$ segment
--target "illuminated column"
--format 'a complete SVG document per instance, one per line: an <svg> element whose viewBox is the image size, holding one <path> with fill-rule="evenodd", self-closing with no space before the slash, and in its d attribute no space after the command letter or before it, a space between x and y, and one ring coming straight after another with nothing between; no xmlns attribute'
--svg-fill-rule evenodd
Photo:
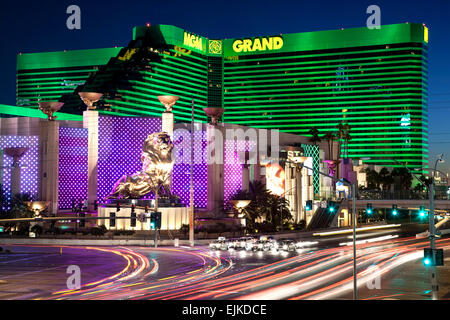
<svg viewBox="0 0 450 320"><path fill-rule="evenodd" d="M224 194L224 180L223 176L224 172L224 150L225 142L224 135L225 129L223 124L218 124L218 121L225 111L225 108L214 107L203 109L207 116L211 118L211 122L206 126L208 162L208 181L207 185L208 189L208 202L207 207L209 212L213 212L216 214L223 208Z"/></svg>
<svg viewBox="0 0 450 320"><path fill-rule="evenodd" d="M83 103L87 106L87 110L83 112L83 127L88 129L88 200L88 211L94 211L94 203L97 199L97 191L98 183L97 185L98 167L98 111L95 111L96 107L96 103L100 100L104 93L92 92L80 92L78 93Z"/></svg>
<svg viewBox="0 0 450 320"><path fill-rule="evenodd" d="M172 140L173 138L174 120L174 114L171 112L164 112L162 115L162 131L167 132L171 138Z"/></svg>
<svg viewBox="0 0 450 320"><path fill-rule="evenodd" d="M92 110L87 110L83 112L83 127L88 129L88 195L88 210L94 210L94 201L97 200L97 190L98 168L98 111Z"/></svg>
<svg viewBox="0 0 450 320"><path fill-rule="evenodd" d="M14 195L20 193L21 187L21 169L20 160L23 156L29 149L25 147L12 147L8 148L5 148L3 151L5 154L13 159L13 162L11 167L11 194Z"/></svg>
<svg viewBox="0 0 450 320"><path fill-rule="evenodd" d="M224 169L223 165L224 161L224 146L225 142L223 138L223 126L207 124L206 132L207 138L208 158L208 181L207 185L208 195L208 202L207 207L209 212L217 213L223 207L224 195L224 178L223 180Z"/></svg>
<svg viewBox="0 0 450 320"><path fill-rule="evenodd" d="M56 214L58 209L59 178L59 123L56 121L40 121L40 149L41 159L40 164L41 168L40 191L42 201L50 201L49 210L52 214Z"/></svg>
<svg viewBox="0 0 450 320"><path fill-rule="evenodd" d="M242 190L249 191L249 179L250 181L249 172L249 166L248 164L244 164L242 170Z"/></svg>
<svg viewBox="0 0 450 320"><path fill-rule="evenodd" d="M162 130L163 132L167 132L173 142L174 119L174 114L172 113L172 109L175 104L178 101L179 97L177 96L169 95L165 95L163 96L159 96L157 97L160 102L164 105L166 109L162 115ZM173 175L170 176L169 186L171 189L172 183Z"/></svg>
<svg viewBox="0 0 450 320"><path fill-rule="evenodd" d="M172 109L176 102L178 101L179 97L177 96L167 95L163 95L165 96L159 96L157 97L160 102L164 105L166 109L162 115L162 131L167 132L171 138L172 139L173 139L174 117L173 112L172 114Z"/></svg>

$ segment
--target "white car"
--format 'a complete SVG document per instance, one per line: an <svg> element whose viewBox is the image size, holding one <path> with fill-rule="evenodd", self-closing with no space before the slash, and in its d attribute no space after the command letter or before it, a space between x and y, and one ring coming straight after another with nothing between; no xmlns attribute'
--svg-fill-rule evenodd
<svg viewBox="0 0 450 320"><path fill-rule="evenodd" d="M209 248L213 250L226 250L228 249L228 245L226 240L225 237L220 237L216 240L215 240L209 244Z"/></svg>

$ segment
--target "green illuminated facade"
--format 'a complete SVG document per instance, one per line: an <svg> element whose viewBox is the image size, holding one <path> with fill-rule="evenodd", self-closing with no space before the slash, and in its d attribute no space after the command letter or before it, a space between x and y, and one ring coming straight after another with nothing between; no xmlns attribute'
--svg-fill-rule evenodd
<svg viewBox="0 0 450 320"><path fill-rule="evenodd" d="M207 121L201 108L223 106L226 110L222 121L262 128L274 129L306 136L313 126L322 134L328 131L336 132L338 123L348 123L351 129L348 156L352 158L372 158L363 162L394 166L393 157L413 168L428 168L428 72L427 63L428 29L420 24L399 24L383 26L379 29L360 28L232 39L209 39L174 26L164 25L134 28L132 41L125 48L83 50L51 53L23 54L18 56L17 105L35 108L37 101L58 99L65 102L64 112L79 114L85 108L78 96L79 91L104 92L104 98L98 106L100 113L136 116L159 116L164 109L155 96L163 94L173 94L181 97L173 109L176 121L190 121L192 98L195 102L195 118L199 121Z"/></svg>

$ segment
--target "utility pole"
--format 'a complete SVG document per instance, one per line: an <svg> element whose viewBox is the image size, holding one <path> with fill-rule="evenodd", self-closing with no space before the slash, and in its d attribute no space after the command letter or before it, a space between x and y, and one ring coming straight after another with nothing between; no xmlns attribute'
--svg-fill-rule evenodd
<svg viewBox="0 0 450 320"><path fill-rule="evenodd" d="M192 98L191 121L191 148L190 152L191 152L190 175L190 201L189 222L189 242L191 247L194 247L194 195L193 174L194 152L194 98Z"/></svg>
<svg viewBox="0 0 450 320"><path fill-rule="evenodd" d="M432 292L432 300L438 300L437 270L435 265L436 257L436 251L435 238L436 236L434 220L434 172L436 171L437 163L439 162L443 162L443 154L439 154L437 159L435 163L434 171L431 175L431 181L429 187L421 180L407 167L402 163L398 162L396 159L392 158L395 162L401 165L407 169L422 185L426 187L429 193L429 211L428 215L429 219L429 231L430 247L432 251L432 256L433 262L430 268L430 280Z"/></svg>
<svg viewBox="0 0 450 320"><path fill-rule="evenodd" d="M353 226L353 277L353 300L357 300L357 273L356 256L356 187L354 182L352 185L352 204Z"/></svg>
<svg viewBox="0 0 450 320"><path fill-rule="evenodd" d="M438 300L438 294L437 273L437 269L435 264L436 260L436 248L435 241L436 233L434 219L434 178L438 162L443 162L443 154L439 154L434 167L434 171L432 172L431 181L429 189L430 208L429 209L429 229L430 247L432 251L432 257L433 261L432 265L430 269L430 278L432 289L432 300Z"/></svg>

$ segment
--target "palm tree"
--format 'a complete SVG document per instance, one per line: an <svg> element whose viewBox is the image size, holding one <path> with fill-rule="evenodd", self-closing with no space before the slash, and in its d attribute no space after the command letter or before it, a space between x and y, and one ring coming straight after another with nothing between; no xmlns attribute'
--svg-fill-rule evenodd
<svg viewBox="0 0 450 320"><path fill-rule="evenodd" d="M265 217L267 221L271 224L273 229L280 225L280 216L282 220L289 220L293 218L289 210L287 199L271 193L261 181L254 181L249 184L249 190L248 192L241 190L237 191L231 198L233 200L251 200L250 204L241 211L246 217L246 222L249 229L254 229L256 220Z"/></svg>
<svg viewBox="0 0 450 320"><path fill-rule="evenodd" d="M327 160L334 160L333 157L333 143L336 138L335 134L331 131L328 131L324 134L323 139L324 137L327 141L329 154L329 156L330 159Z"/></svg>
<svg viewBox="0 0 450 320"><path fill-rule="evenodd" d="M369 189L379 189L380 181L380 176L378 172L369 168L366 168L365 171L366 175L367 187Z"/></svg>
<svg viewBox="0 0 450 320"><path fill-rule="evenodd" d="M344 149L343 154L345 158L348 158L348 154L349 142L351 140L350 129L350 125L349 127L348 123L345 123L342 128L342 132L341 139L342 137L344 144L343 142Z"/></svg>
<svg viewBox="0 0 450 320"><path fill-rule="evenodd" d="M400 167L398 168L394 168L392 172L392 177L398 181L398 185L401 189L405 190L409 190L411 187L412 182L413 178L409 170L404 167Z"/></svg>
<svg viewBox="0 0 450 320"><path fill-rule="evenodd" d="M394 179L387 168L385 167L384 167L380 170L379 175L379 181L382 186L383 191L384 190L388 190L394 181Z"/></svg>
<svg viewBox="0 0 450 320"><path fill-rule="evenodd" d="M317 128L314 127L308 132L311 136L309 140L313 145L317 145L318 142L321 142L321 138L319 136L319 132Z"/></svg>

